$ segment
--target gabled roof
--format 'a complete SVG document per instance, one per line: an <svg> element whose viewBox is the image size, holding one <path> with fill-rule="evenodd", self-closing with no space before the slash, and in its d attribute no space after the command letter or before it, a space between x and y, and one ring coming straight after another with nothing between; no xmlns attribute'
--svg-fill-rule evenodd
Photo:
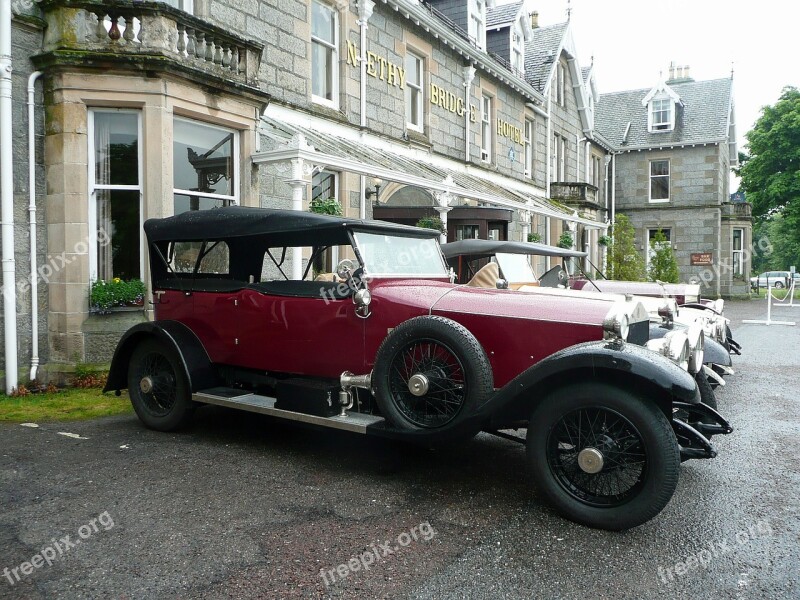
<svg viewBox="0 0 800 600"><path fill-rule="evenodd" d="M565 22L559 24L538 28L533 31L533 40L525 44L525 77L527 82L538 91L543 93L551 76L553 65L559 55L569 23Z"/></svg>
<svg viewBox="0 0 800 600"><path fill-rule="evenodd" d="M509 26L513 24L517 19L524 4L524 1L497 6L493 8L489 7L487 10L486 27L489 28Z"/></svg>
<svg viewBox="0 0 800 600"><path fill-rule="evenodd" d="M674 130L650 133L648 129L648 117L647 108L642 106L642 102L652 90L648 88L601 95L595 107L595 129L619 150L726 141L728 137L729 118L732 98L732 80L727 78L713 80L673 83L670 87L680 98L681 102L676 113Z"/></svg>

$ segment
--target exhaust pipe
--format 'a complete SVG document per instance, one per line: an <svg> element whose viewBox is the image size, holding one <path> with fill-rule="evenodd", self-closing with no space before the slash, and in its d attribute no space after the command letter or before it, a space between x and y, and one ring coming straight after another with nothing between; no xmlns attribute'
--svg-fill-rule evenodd
<svg viewBox="0 0 800 600"><path fill-rule="evenodd" d="M347 410L352 409L354 402L354 396L353 389L356 388L371 390L371 373L364 375L356 375L348 371L341 373L340 380L341 390L339 393L339 402L341 406L339 417L347 417Z"/></svg>

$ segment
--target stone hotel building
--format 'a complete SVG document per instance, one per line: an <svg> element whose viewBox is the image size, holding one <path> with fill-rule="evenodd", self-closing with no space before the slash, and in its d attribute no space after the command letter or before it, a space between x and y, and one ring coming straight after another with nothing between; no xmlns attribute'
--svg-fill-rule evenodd
<svg viewBox="0 0 800 600"><path fill-rule="evenodd" d="M36 2L12 1L11 62L13 141L2 148L14 168L0 172L0 180L14 185L3 201L13 202L13 227L3 226L3 236L13 235L13 258L4 256L6 294L11 289L17 311L4 310L5 333L3 359L7 386L32 379L60 379L78 362L106 364L121 333L133 323L151 317L149 306L103 315L90 311L89 294L92 281L140 278L149 286L147 254L140 225L145 219L232 204L306 210L313 199L337 199L347 216L415 223L423 216L439 216L447 228L442 238L540 239L553 245L568 231L573 247L589 252L587 263L603 261L598 239L606 234L612 205L634 217L643 244L653 227L668 228L687 276L693 253L710 253L719 262L749 242L749 221L743 211L726 206L729 137L732 131L732 91L721 84L667 82L643 99L599 95L592 65L580 66L568 21L544 27L521 3L497 4L491 0L174 0L167 2L52 0ZM664 159L669 164L669 202L655 202L642 191L662 173ZM662 97L672 102L669 132L649 132ZM306 256L295 255L291 273L299 278ZM717 282L709 295L734 289ZM540 273L551 265L543 260L534 265ZM345 248L325 258L333 264ZM740 275L747 276L748 264L739 262Z"/></svg>

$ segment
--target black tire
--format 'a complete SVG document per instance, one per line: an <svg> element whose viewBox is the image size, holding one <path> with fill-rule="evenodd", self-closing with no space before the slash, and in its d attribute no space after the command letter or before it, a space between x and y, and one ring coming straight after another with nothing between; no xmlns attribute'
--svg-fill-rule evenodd
<svg viewBox="0 0 800 600"><path fill-rule="evenodd" d="M435 316L423 316L411 319L394 328L381 345L377 353L372 381L378 406L384 417L396 427L407 430L440 429L454 425L470 414L488 398L493 390L493 378L490 364L484 350L474 336L462 325L446 318ZM423 384L415 392L411 392L412 376L423 375L417 380Z"/></svg>
<svg viewBox="0 0 800 600"><path fill-rule="evenodd" d="M708 406L716 410L718 408L715 393L706 375L702 369L695 377L700 393L702 402Z"/></svg>
<svg viewBox="0 0 800 600"><path fill-rule="evenodd" d="M128 389L133 407L138 417L147 427L160 431L171 431L179 428L189 421L197 405L192 401L189 385L182 367L174 352L153 339L148 339L140 343L133 352L128 371ZM149 378L146 384L142 383L145 378Z"/></svg>
<svg viewBox="0 0 800 600"><path fill-rule="evenodd" d="M569 385L556 390L534 408L528 427L527 440L527 456L534 478L546 501L558 512L570 520L592 527L609 530L622 530L638 526L653 518L667 505L677 486L680 463L679 447L671 426L663 412L652 402L613 385L589 382ZM581 467L578 458L593 448L595 452L594 473ZM584 462L593 458L592 452L581 457ZM598 452L602 460L595 460Z"/></svg>
<svg viewBox="0 0 800 600"><path fill-rule="evenodd" d="M783 282L779 281L776 281L773 287L777 289L782 289L785 287Z"/></svg>

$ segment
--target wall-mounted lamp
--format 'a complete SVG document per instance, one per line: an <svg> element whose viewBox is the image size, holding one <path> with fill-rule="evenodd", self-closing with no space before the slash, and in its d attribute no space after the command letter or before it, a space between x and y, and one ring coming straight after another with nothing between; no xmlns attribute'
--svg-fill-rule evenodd
<svg viewBox="0 0 800 600"><path fill-rule="evenodd" d="M374 185L374 189L368 189L370 188L365 189L365 197L368 199L375 195L375 204L377 205L379 202L379 198L380 188L382 184L382 179L375 177L373 180Z"/></svg>

